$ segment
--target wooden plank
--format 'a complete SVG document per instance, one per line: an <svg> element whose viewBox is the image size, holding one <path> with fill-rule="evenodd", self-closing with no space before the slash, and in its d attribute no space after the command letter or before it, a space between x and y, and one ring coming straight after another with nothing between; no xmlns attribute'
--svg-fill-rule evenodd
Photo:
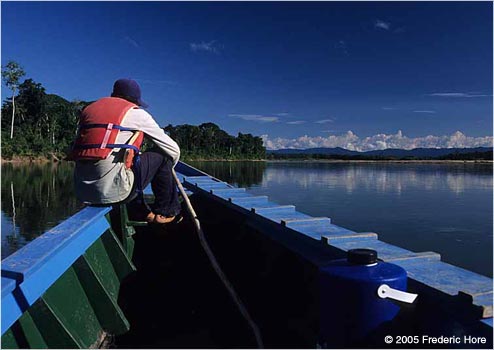
<svg viewBox="0 0 494 350"><path fill-rule="evenodd" d="M434 288L444 293L454 296L461 292L473 296L492 292L492 279L458 267L451 265L441 261L427 261L425 262L412 259L411 260L395 261L394 263L404 268L407 272L409 277L414 279L432 288Z"/></svg>
<svg viewBox="0 0 494 350"><path fill-rule="evenodd" d="M18 343L13 331L10 327L6 332L2 334L1 341L2 350L3 349L17 349L21 348L23 344Z"/></svg>
<svg viewBox="0 0 494 350"><path fill-rule="evenodd" d="M18 323L18 327L15 326L11 328L17 328L16 330L12 329L16 334L17 330L22 333L25 339L29 348L38 349L44 349L49 348L45 341L39 329L36 325L34 321L29 312L24 312L24 314L19 318Z"/></svg>
<svg viewBox="0 0 494 350"><path fill-rule="evenodd" d="M200 181L204 179L211 179L213 178L207 175L201 175L199 176L184 176L184 180L191 183L197 180Z"/></svg>
<svg viewBox="0 0 494 350"><path fill-rule="evenodd" d="M251 211L256 214L275 222L279 223L283 220L297 219L301 219L310 218L308 215L295 211L295 206L291 205L284 206L280 206L257 208L252 208Z"/></svg>
<svg viewBox="0 0 494 350"><path fill-rule="evenodd" d="M241 198L236 197L231 199L234 200L234 204L245 209L252 212L252 208L266 208L275 206L278 204L262 199L256 200L252 200L251 197L247 197ZM248 199L248 201L242 201L242 199Z"/></svg>
<svg viewBox="0 0 494 350"><path fill-rule="evenodd" d="M137 269L132 262L130 257L126 254L124 249L121 243L111 229L110 229L101 236L101 240L104 246L107 253L110 257L110 261L118 277L120 282L121 282L131 273Z"/></svg>
<svg viewBox="0 0 494 350"><path fill-rule="evenodd" d="M3 277L1 279L1 294L2 298L13 292L16 286L16 280L14 279Z"/></svg>
<svg viewBox="0 0 494 350"><path fill-rule="evenodd" d="M23 311L14 296L13 293L16 287L16 281L8 278L2 277L1 280L2 287L1 298L1 334L3 335L15 322L22 315Z"/></svg>
<svg viewBox="0 0 494 350"><path fill-rule="evenodd" d="M226 183L222 182L215 182L217 183L212 183L202 184L200 183L196 186L203 190L208 191L216 189L229 189L233 188Z"/></svg>
<svg viewBox="0 0 494 350"><path fill-rule="evenodd" d="M261 215L265 213L274 213L278 212L289 213L295 212L295 206L293 205L279 205L275 204L274 206L258 208L254 207L250 210L254 213Z"/></svg>
<svg viewBox="0 0 494 350"><path fill-rule="evenodd" d="M183 183L185 178L185 177L182 173L178 172L176 172L177 177L181 183Z"/></svg>
<svg viewBox="0 0 494 350"><path fill-rule="evenodd" d="M489 317L491 318L488 318L481 320L481 322L491 327L492 328L494 327L493 324L493 317Z"/></svg>
<svg viewBox="0 0 494 350"><path fill-rule="evenodd" d="M212 179L208 178L206 182L206 180L202 181L196 181L190 182L186 180L186 182L185 180L183 185L200 187L208 185L214 185L224 183L219 181L215 181ZM226 184L225 182L224 184Z"/></svg>
<svg viewBox="0 0 494 350"><path fill-rule="evenodd" d="M84 348L84 345L78 336L74 337L65 325L67 322L56 314L50 305L49 305L41 298L28 311L36 327L43 336L48 348L70 349L77 348Z"/></svg>
<svg viewBox="0 0 494 350"><path fill-rule="evenodd" d="M286 227L292 230L309 236L318 240L325 239L323 240L328 241L328 236L332 239L345 235L350 235L355 234L355 232L330 223L331 222L329 218L312 218L314 219L313 223L310 219L294 220L289 220L285 221Z"/></svg>
<svg viewBox="0 0 494 350"><path fill-rule="evenodd" d="M202 176L200 177L196 177L192 179L190 177L186 177L183 179L187 179L184 181L195 184L195 185L200 184L215 183L220 182L222 181L218 181L218 180L208 176Z"/></svg>
<svg viewBox="0 0 494 350"><path fill-rule="evenodd" d="M115 279L115 285L119 282L110 264L110 271L107 269L99 269L98 257L92 257L88 254L80 257L73 266L87 297L102 328L114 335L119 335L125 333L130 329L130 325L120 307L117 303L118 297L116 286L111 284L111 280Z"/></svg>
<svg viewBox="0 0 494 350"><path fill-rule="evenodd" d="M11 259L3 266L2 274L7 273L22 282L19 287L30 306L33 303L76 261L78 257L84 253L89 246L95 242L109 227L108 220L103 216L86 223L81 228L75 228L71 225L72 231L59 229L49 232L38 238L25 247L25 250L20 250L5 260ZM52 237L60 237L64 244L59 244L53 241ZM46 245L45 241L51 243Z"/></svg>
<svg viewBox="0 0 494 350"><path fill-rule="evenodd" d="M147 196L154 196L153 192L152 191L151 185L149 184L143 191L144 195Z"/></svg>
<svg viewBox="0 0 494 350"><path fill-rule="evenodd" d="M310 226L323 225L327 225L331 224L331 219L326 217L310 217L312 218L302 219L292 219L282 220L281 223L284 226L295 229L298 227Z"/></svg>
<svg viewBox="0 0 494 350"><path fill-rule="evenodd" d="M229 201L232 202L234 204L240 205L247 204L250 202L268 203L268 197L266 196L248 196L250 197L238 198L233 198Z"/></svg>
<svg viewBox="0 0 494 350"><path fill-rule="evenodd" d="M182 183L185 188L193 191L198 188L199 188L203 185L212 184L216 184L221 183L223 182L216 181L213 179L209 177L200 177L205 179L201 180L197 180L193 179L194 180L188 180L190 179L186 177Z"/></svg>
<svg viewBox="0 0 494 350"><path fill-rule="evenodd" d="M73 241L82 238L82 241L87 242L89 237L93 242L110 226L103 216L112 209L109 207L86 207L68 219L45 233L2 261L2 277L9 277L15 279L19 282L36 272L39 268L45 265L52 256L58 252L64 251L67 246L72 245ZM85 251L80 249L80 255Z"/></svg>
<svg viewBox="0 0 494 350"><path fill-rule="evenodd" d="M241 193L246 192L246 189L244 188L239 188L230 187L228 188L222 189L224 188L211 189L209 192L218 196L220 195L224 195L226 193ZM249 196L251 196L250 194Z"/></svg>
<svg viewBox="0 0 494 350"><path fill-rule="evenodd" d="M228 201L233 201L233 199L242 198L247 198L252 196L249 193L245 192L245 189L239 188L233 188L229 189L218 189L210 191L210 194L212 194L217 197Z"/></svg>
<svg viewBox="0 0 494 350"><path fill-rule="evenodd" d="M481 294L482 295L477 295L472 298L472 304L474 305L481 306L483 310L482 317L486 318L493 317L493 293L491 290L490 292Z"/></svg>
<svg viewBox="0 0 494 350"><path fill-rule="evenodd" d="M90 265L88 260L82 269L80 263L76 273L83 282L82 286L89 297L95 294L98 298L90 298L91 305L96 306L92 312L96 312L98 319L104 327L115 334L127 331L129 326L123 314L117 305L118 287L121 280L135 269L123 250L119 242L108 227L108 223L104 215L90 226L94 232L87 232L83 235L84 241L76 237L71 244L65 245L62 252L56 251L52 257L45 261L44 265L28 275L19 285L18 294L14 298L13 292L18 281L2 277L2 335L18 320L21 321L26 314L25 310L31 305L35 305L41 296L45 297L44 304L48 303L51 294L58 289L56 301L51 301L52 306L47 308L29 308L31 314L35 313L41 309L46 316L47 310L60 310L60 303L65 303L69 309L73 302L62 301L63 290L70 294L67 299L74 297L70 289L76 287L80 289L80 284L73 278L67 283L68 271L72 271L70 262L68 270L63 268L68 264L67 256L76 256L79 251L85 252L94 264ZM29 338L34 330L34 322L30 319L20 324L21 328L32 328L26 336L29 342L35 344L41 344L35 336L33 339ZM99 238L86 250L85 245L99 229L94 228L100 223L99 228L105 232L102 237L105 246ZM67 327L58 325L59 331L66 334L61 337L65 341L75 341L74 336L67 333ZM87 348L94 339L88 333L83 336ZM59 316L47 317L57 324ZM16 298L21 298L24 303L21 308ZM101 289L97 284L93 281L101 282ZM89 309L85 309L84 314L88 315ZM37 318L37 328L41 321ZM76 257L77 262L82 258ZM107 254L111 255L111 261ZM59 278L55 277L60 274Z"/></svg>
<svg viewBox="0 0 494 350"><path fill-rule="evenodd" d="M336 227L334 231L328 234L326 233L323 234L322 237L328 244L334 245L334 243L340 240L353 240L368 239L377 240L378 236L376 233L369 232L365 232L359 233L347 230L337 230L338 226L335 225Z"/></svg>
<svg viewBox="0 0 494 350"><path fill-rule="evenodd" d="M282 220L291 219L302 219L310 217L309 215L297 211L291 212L285 212L282 211L278 212L268 212L260 213L260 215L268 218L280 224Z"/></svg>
<svg viewBox="0 0 494 350"><path fill-rule="evenodd" d="M415 253L405 249L392 245L376 239L373 237L363 237L352 240L335 240L329 244L343 250L347 251L351 249L362 248L372 249L377 251L379 259L386 261L394 258L408 256L413 256Z"/></svg>
<svg viewBox="0 0 494 350"><path fill-rule="evenodd" d="M393 262L404 268L407 272L409 277L430 288L450 296L457 297L468 305L472 305L480 309L482 318L488 318L493 316L492 283L492 279L458 267L436 260L425 260L409 259L407 260Z"/></svg>
<svg viewBox="0 0 494 350"><path fill-rule="evenodd" d="M188 164L184 163L180 160L175 166L175 171L183 174L190 177L197 176L209 176L209 175L198 169L193 167Z"/></svg>
<svg viewBox="0 0 494 350"><path fill-rule="evenodd" d="M428 252L417 252L410 256L403 256L399 257L389 258L385 261L390 262L395 262L399 261L416 259L420 259L423 261L427 260L438 261L441 259L441 255L438 253L430 251L426 251Z"/></svg>
<svg viewBox="0 0 494 350"><path fill-rule="evenodd" d="M85 290L79 277L75 271L74 267L71 267L48 289L41 299L51 311L57 320L62 324L64 329L72 339L76 341L79 347L84 348L88 348L97 341L98 335L102 329L93 307ZM58 343L54 342L48 345L51 347ZM45 342L50 343L47 337ZM31 314L34 319L34 313ZM38 327L40 323L36 322Z"/></svg>
<svg viewBox="0 0 494 350"><path fill-rule="evenodd" d="M319 218L314 218L292 219L282 220L281 224L291 230L296 232L310 237L317 240L322 240L322 234L326 234L330 232L332 228L337 226L331 224L331 219L324 217Z"/></svg>

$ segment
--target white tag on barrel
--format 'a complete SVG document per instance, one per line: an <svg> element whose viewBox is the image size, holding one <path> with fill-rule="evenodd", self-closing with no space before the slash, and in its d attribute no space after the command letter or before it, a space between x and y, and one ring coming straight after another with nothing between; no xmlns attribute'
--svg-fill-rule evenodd
<svg viewBox="0 0 494 350"><path fill-rule="evenodd" d="M416 294L404 292L396 289L394 289L385 284L382 285L378 287L377 293L380 298L387 298L406 303L412 303L414 302L418 295Z"/></svg>

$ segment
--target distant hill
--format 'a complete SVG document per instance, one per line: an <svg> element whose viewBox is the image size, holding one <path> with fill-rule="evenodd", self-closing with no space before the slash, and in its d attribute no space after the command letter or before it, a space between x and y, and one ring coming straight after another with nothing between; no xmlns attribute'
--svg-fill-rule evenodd
<svg viewBox="0 0 494 350"><path fill-rule="evenodd" d="M352 156L368 156L391 157L404 158L408 157L423 158L434 158L457 154L466 154L475 153L492 152L493 148L489 147L463 148L418 148L409 150L401 149L389 149L369 151L364 152L352 151L338 147L336 148L321 148L299 149L289 149L267 150L267 154L282 155L319 155Z"/></svg>

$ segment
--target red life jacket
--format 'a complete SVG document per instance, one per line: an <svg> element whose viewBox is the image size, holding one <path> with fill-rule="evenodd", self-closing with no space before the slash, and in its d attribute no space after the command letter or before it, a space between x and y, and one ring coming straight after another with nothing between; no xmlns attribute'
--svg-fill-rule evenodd
<svg viewBox="0 0 494 350"><path fill-rule="evenodd" d="M143 140L143 133L139 132L137 137L132 137L133 142L125 144L114 144L119 131L131 131L138 132L138 130L126 128L121 126L122 121L129 110L133 108L138 108L137 105L121 98L111 97L105 97L87 106L82 112L79 124L79 130L70 158L74 160L97 160L106 159L112 151L113 148L123 148L128 149L129 154L124 159L127 168L131 168L134 155L138 153Z"/></svg>

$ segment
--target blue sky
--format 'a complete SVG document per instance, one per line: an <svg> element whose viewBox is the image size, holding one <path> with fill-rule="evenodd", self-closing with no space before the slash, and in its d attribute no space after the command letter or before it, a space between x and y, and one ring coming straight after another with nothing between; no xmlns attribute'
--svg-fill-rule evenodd
<svg viewBox="0 0 494 350"><path fill-rule="evenodd" d="M140 82L148 109L161 125L213 122L232 134L240 132L263 135L269 148L346 145L357 137L360 144L374 142L368 148L427 144L427 135L432 135L442 142L436 145L458 145L455 140L460 139L466 145L492 144L493 84L492 3L486 2L414 2L400 3L378 2L249 3L89 2L2 2L2 65L11 59L18 61L35 81L41 82L49 93L56 93L68 99L93 100L109 94L114 80L129 76ZM2 99L10 93L3 87Z"/></svg>

